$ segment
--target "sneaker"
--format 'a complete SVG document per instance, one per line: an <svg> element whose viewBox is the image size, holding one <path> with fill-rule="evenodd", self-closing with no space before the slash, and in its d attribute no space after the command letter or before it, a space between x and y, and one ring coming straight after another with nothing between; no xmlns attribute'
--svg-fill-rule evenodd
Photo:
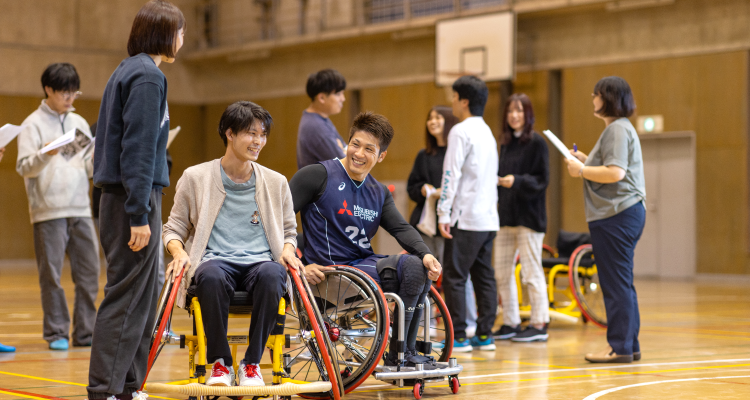
<svg viewBox="0 0 750 400"><path fill-rule="evenodd" d="M49 343L49 349L54 350L68 350L69 348L69 343L67 339L59 339Z"/></svg>
<svg viewBox="0 0 750 400"><path fill-rule="evenodd" d="M239 370L239 386L266 386L262 376L259 366L256 364L246 364L244 360L240 363Z"/></svg>
<svg viewBox="0 0 750 400"><path fill-rule="evenodd" d="M609 346L607 348L599 353L590 353L586 354L585 359L592 363L631 363L633 360L633 355L620 355L616 354L614 350Z"/></svg>
<svg viewBox="0 0 750 400"><path fill-rule="evenodd" d="M541 329L534 328L533 326L528 326L528 327L510 339L513 341L518 342L547 341L548 335L546 327Z"/></svg>
<svg viewBox="0 0 750 400"><path fill-rule="evenodd" d="M461 353L465 352L469 352L473 351L473 349L471 341L465 338L461 339L455 339L454 341L453 348L453 352Z"/></svg>
<svg viewBox="0 0 750 400"><path fill-rule="evenodd" d="M496 340L506 340L510 339L514 337L521 332L520 326L513 327L506 325L502 325L500 329L493 334L493 338Z"/></svg>
<svg viewBox="0 0 750 400"><path fill-rule="evenodd" d="M147 400L148 396L149 395L144 392L140 391L136 392L133 392L132 395L132 400Z"/></svg>
<svg viewBox="0 0 750 400"><path fill-rule="evenodd" d="M406 366L411 367L416 367L416 364L422 363L424 370L432 370L439 369L438 365L436 364L435 360L432 356L422 355L415 351L408 351L405 355L406 361L407 361Z"/></svg>
<svg viewBox="0 0 750 400"><path fill-rule="evenodd" d="M233 386L235 379L235 374L232 366L230 365L229 367L225 366L223 358L218 358L213 364L211 372L211 376L206 380L205 384L208 386Z"/></svg>
<svg viewBox="0 0 750 400"><path fill-rule="evenodd" d="M4 345L1 342L0 345L0 353L5 352L15 352L16 350L16 348L12 346Z"/></svg>
<svg viewBox="0 0 750 400"><path fill-rule="evenodd" d="M481 335L477 336L474 336L470 341L471 346L478 349L482 351L492 351L496 350L496 345L495 345L493 337L489 335Z"/></svg>

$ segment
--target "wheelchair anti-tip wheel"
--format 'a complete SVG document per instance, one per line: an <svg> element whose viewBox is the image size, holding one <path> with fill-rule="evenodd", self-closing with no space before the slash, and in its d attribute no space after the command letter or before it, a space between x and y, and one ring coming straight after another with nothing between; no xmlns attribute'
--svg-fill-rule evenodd
<svg viewBox="0 0 750 400"><path fill-rule="evenodd" d="M607 328L607 318L603 294L595 261L592 246L589 244L578 247L572 254L569 261L569 280L572 291L584 318L603 328Z"/></svg>
<svg viewBox="0 0 750 400"><path fill-rule="evenodd" d="M368 378L382 358L388 338L389 320L385 305L385 297L378 285L366 274L355 268L344 266L335 266L336 270L324 272L325 280L316 285L310 285L312 297L321 312L324 326L323 327L332 343L332 356L338 362L344 393L349 393ZM317 398L303 393L304 397Z"/></svg>

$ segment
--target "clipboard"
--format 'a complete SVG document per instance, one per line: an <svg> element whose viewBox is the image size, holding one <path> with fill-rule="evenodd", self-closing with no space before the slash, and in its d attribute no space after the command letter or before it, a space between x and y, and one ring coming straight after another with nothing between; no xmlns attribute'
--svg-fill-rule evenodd
<svg viewBox="0 0 750 400"><path fill-rule="evenodd" d="M547 138L557 149L566 159L574 160L575 158L570 152L568 148L560 141L554 133L549 130L544 130L543 133Z"/></svg>

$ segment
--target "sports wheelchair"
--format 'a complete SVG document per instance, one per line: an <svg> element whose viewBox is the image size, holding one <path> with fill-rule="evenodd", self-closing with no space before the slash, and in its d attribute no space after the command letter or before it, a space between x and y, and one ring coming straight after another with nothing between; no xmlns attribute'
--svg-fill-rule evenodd
<svg viewBox="0 0 750 400"><path fill-rule="evenodd" d="M272 371L272 384L259 387L221 387L204 385L207 371L206 342L199 299L189 294L195 290L188 289L187 311L192 318L193 330L192 335L178 335L171 332L172 313L176 296L182 279L182 273L177 274L173 284L171 274L167 278L159 298L148 363L149 373L165 345L177 345L188 350L189 379L168 384L144 382L144 389L149 392L164 393L174 393L188 395L190 400L204 400L212 396L226 396L236 400L249 395L254 399L273 396L275 400L285 400L298 393L307 398L340 400L344 392L339 373L338 358L332 358L330 351L333 347L322 323L323 319L315 302L311 302L311 291L303 275L299 276L298 271L290 268L286 294L280 301L276 327L265 344L270 352L271 364L261 364L261 368ZM237 291L230 301L229 318L249 318L252 313L251 298L247 292ZM245 335L227 335L232 352L236 354L238 345L248 345L249 336ZM238 371L237 356L233 367ZM284 329L277 328L282 320Z"/></svg>
<svg viewBox="0 0 750 400"><path fill-rule="evenodd" d="M394 306L403 310L403 303L397 295L383 292L374 280L364 272L349 266L334 266L334 271L325 271L325 280L316 285L311 286L312 298L321 312L324 326L333 345L331 355L340 368L340 374L345 393L351 392L371 375L377 379L391 383L399 387L406 385L413 386L413 396L421 400L426 383L442 381L447 377L453 394L457 393L460 386L458 375L463 368L451 356L453 340L453 327L446 305L434 287L430 290L425 301L422 322L418 337L424 339L417 342L417 351L433 357L441 368L436 370L423 370L421 363L412 368L404 366L405 329L403 319L403 312L399 313L400 319L398 332L392 332L391 316ZM398 334L398 349L387 349L397 353L398 365L392 367L380 365L389 342L389 334ZM446 347L432 346L441 340L445 340Z"/></svg>
<svg viewBox="0 0 750 400"><path fill-rule="evenodd" d="M543 252L542 265L548 280L547 288L550 305L550 317L577 323L579 316L585 323L589 321L603 328L607 328L607 319L603 296L589 235L584 233L576 233L560 231L557 243L558 251L544 244ZM523 286L521 276L521 267L517 257L515 274L521 317L527 319L530 315L531 305L523 298ZM559 286L561 280L563 284Z"/></svg>

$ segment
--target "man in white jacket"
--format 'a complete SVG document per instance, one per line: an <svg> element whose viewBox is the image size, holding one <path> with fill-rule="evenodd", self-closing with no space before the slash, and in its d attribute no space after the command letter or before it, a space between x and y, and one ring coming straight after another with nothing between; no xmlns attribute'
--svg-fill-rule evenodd
<svg viewBox="0 0 750 400"><path fill-rule="evenodd" d="M86 121L73 111L73 102L79 95L80 79L73 65L66 63L56 63L47 67L42 76L42 84L46 97L37 110L27 117L23 123L25 127L18 137L18 155L16 170L24 179L29 203L29 211L33 227L34 243L40 283L43 312L43 336L52 350L67 350L69 346L69 335L70 320L65 293L60 283L60 279L66 252L70 259L72 276L75 283L75 295L72 338L74 346L90 346L96 314L95 302L98 291L98 282L100 269L97 239L92 219L89 197L89 178L93 175L92 145L74 154L68 151L53 150L45 153L40 152L44 146L74 129L78 129L90 137L90 128Z"/></svg>
<svg viewBox="0 0 750 400"><path fill-rule="evenodd" d="M499 226L497 208L497 178L498 160L497 143L489 127L482 118L488 95L487 85L475 76L463 76L453 83L452 113L461 121L450 130L443 168L442 193L437 209L439 228L442 236L450 240L445 243L443 284L446 302L453 321L454 339L453 352L470 352L475 346L481 350L496 350L491 330L495 321L497 303L495 278L491 255L494 239ZM469 341L466 337L466 282L470 275L477 296L478 313L476 336Z"/></svg>

